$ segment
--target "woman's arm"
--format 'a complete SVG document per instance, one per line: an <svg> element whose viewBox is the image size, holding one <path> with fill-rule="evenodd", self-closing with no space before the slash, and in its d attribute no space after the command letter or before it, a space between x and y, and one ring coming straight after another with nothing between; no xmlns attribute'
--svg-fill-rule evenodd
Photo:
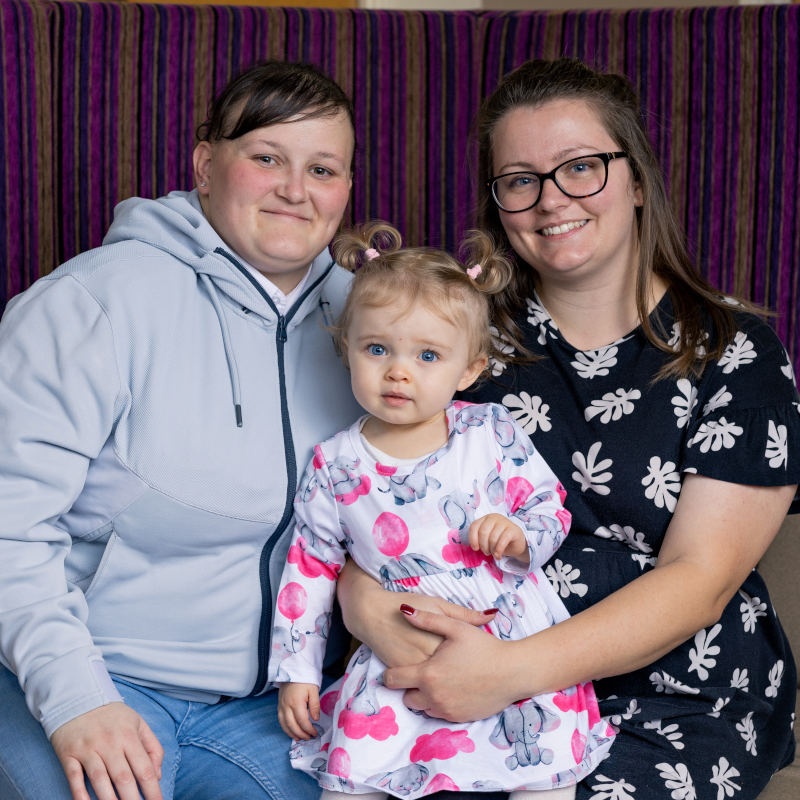
<svg viewBox="0 0 800 800"><path fill-rule="evenodd" d="M391 592L385 590L349 558L337 579L337 595L343 614L344 623L353 636L368 645L382 662L395 666L406 666L418 664L431 656L443 641L443 637L427 631L411 627L404 621L406 617L400 610L401 604L410 604L431 613L466 623L468 627L485 625L494 618L494 609L484 613L449 603L438 598L402 592Z"/></svg>
<svg viewBox="0 0 800 800"><path fill-rule="evenodd" d="M481 718L497 712L516 700L593 679L626 673L649 664L719 618L722 611L771 543L793 498L796 487L753 487L687 474L677 506L660 551L657 566L587 610L522 641L502 642L458 622L420 612L409 619L415 627L441 635L444 640L433 656L421 664L388 669L385 674L386 686L407 689L406 704L454 722Z"/></svg>

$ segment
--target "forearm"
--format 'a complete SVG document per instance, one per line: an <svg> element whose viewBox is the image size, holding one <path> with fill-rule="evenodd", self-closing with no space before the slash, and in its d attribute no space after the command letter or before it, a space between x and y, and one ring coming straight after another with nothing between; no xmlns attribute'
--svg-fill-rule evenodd
<svg viewBox="0 0 800 800"><path fill-rule="evenodd" d="M386 591L349 559L337 581L338 598L341 606L345 625L353 636L367 645L381 661L391 666L406 666L420 663L432 654L441 641L441 637L409 627L400 609L401 604L408 603L435 610L430 598Z"/></svg>
<svg viewBox="0 0 800 800"><path fill-rule="evenodd" d="M651 664L715 620L709 593L696 587L702 584L702 576L682 565L672 565L645 574L581 613L526 639L507 643L509 658L503 669L502 680L508 680L514 687L513 693L519 698L561 689L583 682L626 673Z"/></svg>
<svg viewBox="0 0 800 800"><path fill-rule="evenodd" d="M791 501L795 487L748 487L695 477L685 482L680 502L659 555L657 566L580 614L511 647L518 678L509 672L510 680L526 680L524 693L556 690L582 681L626 673L652 663L700 630L714 623L772 541Z"/></svg>

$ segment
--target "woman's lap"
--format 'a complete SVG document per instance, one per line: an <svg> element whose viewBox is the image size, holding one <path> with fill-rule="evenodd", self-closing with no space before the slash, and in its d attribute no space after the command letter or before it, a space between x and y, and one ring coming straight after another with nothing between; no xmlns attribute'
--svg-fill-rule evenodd
<svg viewBox="0 0 800 800"><path fill-rule="evenodd" d="M319 789L313 780L291 768L288 757L289 740L277 723L277 691L261 697L237 699L213 705L185 702L116 679L116 684L125 701L144 718L165 749L161 785L165 800L221 800L246 797L270 800L318 800ZM30 715L14 675L0 667L0 789L2 800L69 800L71 796L59 762L39 723Z"/></svg>

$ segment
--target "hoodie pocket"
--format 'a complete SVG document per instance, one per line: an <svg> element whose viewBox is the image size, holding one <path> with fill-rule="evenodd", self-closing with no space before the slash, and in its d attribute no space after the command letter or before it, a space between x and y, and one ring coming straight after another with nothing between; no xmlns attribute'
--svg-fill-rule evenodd
<svg viewBox="0 0 800 800"><path fill-rule="evenodd" d="M113 528L107 542L102 556L92 579L88 586L84 591L84 595L87 601L95 594L105 572L113 551L119 539Z"/></svg>

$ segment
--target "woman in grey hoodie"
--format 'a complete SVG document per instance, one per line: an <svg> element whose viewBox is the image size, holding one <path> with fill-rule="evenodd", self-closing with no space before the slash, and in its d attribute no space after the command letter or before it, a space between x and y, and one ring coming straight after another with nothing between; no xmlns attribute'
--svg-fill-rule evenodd
<svg viewBox="0 0 800 800"><path fill-rule="evenodd" d="M196 189L151 200L134 198L121 203L102 246L72 259L10 302L0 327L0 782L3 800L57 798L120 800L183 798L313 798L318 792L315 782L290 768L266 673L274 589L284 560L299 465L307 463L312 445L350 423L359 413L323 322L340 308L349 279L326 249L344 214L351 186L354 133L351 103L334 81L305 65L266 62L232 81L213 104L194 153Z"/></svg>

